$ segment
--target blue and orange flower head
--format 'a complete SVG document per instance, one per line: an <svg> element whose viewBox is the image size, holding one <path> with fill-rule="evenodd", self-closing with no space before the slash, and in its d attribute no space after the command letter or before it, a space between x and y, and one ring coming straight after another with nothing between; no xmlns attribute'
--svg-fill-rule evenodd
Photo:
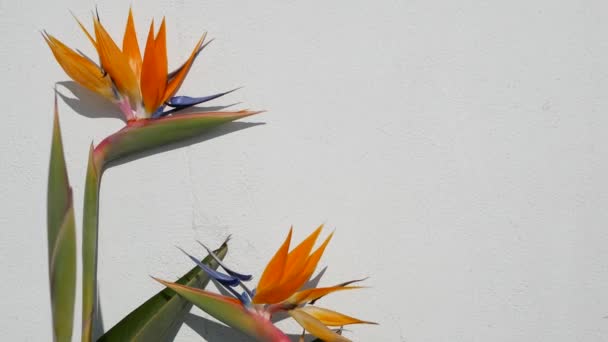
<svg viewBox="0 0 608 342"><path fill-rule="evenodd" d="M93 16L93 36L78 19L79 25L96 50L99 58L99 65L81 53L70 48L53 36L44 31L43 36L57 61L69 77L82 86L117 104L128 122L148 118L158 118L188 107L208 101L224 95L231 91L203 97L175 96L187 75L194 61L203 48L206 35L204 33L195 45L188 59L175 71L168 73L166 24L164 17L155 35L154 22L150 24L143 56L139 47L132 11L130 9L121 48L114 41L101 23L98 15ZM171 108L165 111L166 106Z"/></svg>
<svg viewBox="0 0 608 342"><path fill-rule="evenodd" d="M316 302L322 297L334 292L361 288L350 285L361 280L355 280L328 287L302 289L312 275L334 233L331 233L316 250L312 250L322 230L322 225L290 251L292 228L281 246L267 265L255 289L251 290L244 284L253 277L230 270L208 247L203 246L215 259L226 273L216 271L199 262L198 259L188 254L199 266L226 289L233 296L224 296L202 290L158 280L172 289L217 319L262 341L289 341L286 335L273 325L271 319L275 313L285 312L300 324L305 330L324 341L333 342L351 341L331 328L354 324L376 324L372 322L365 321L331 310L316 306ZM237 291L237 287L242 288L243 292Z"/></svg>

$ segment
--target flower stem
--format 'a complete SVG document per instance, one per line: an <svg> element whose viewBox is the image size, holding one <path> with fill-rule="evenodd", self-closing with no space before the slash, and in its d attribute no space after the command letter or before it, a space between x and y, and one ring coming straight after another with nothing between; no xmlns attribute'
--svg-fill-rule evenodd
<svg viewBox="0 0 608 342"><path fill-rule="evenodd" d="M85 185L85 191L83 213L83 239L82 244L83 266L83 275L82 284L83 288L82 317L82 342L88 342L92 341L93 326L97 303L97 265L99 197L100 184L104 161L103 156L96 153L91 145Z"/></svg>

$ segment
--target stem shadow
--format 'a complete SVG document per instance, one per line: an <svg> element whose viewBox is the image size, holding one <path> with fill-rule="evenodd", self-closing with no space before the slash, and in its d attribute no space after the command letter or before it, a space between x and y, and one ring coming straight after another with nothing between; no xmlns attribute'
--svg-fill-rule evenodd
<svg viewBox="0 0 608 342"><path fill-rule="evenodd" d="M58 91L56 92L61 99L75 112L85 117L92 118L115 118L125 122L124 116L117 107L109 101L97 94L79 85L73 81L63 81L56 84L68 89L75 97L69 97Z"/></svg>

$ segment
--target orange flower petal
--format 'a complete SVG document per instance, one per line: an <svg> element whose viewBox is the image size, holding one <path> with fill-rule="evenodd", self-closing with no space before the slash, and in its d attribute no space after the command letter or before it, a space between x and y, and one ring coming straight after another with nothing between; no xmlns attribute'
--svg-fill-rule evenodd
<svg viewBox="0 0 608 342"><path fill-rule="evenodd" d="M308 289L296 292L290 298L285 301L286 304L295 305L299 305L307 303L334 292L347 290L359 289L363 287L355 286L331 286L333 287L316 288Z"/></svg>
<svg viewBox="0 0 608 342"><path fill-rule="evenodd" d="M162 102L166 101L170 98L179 90L193 63L200 48L203 43L206 36L206 32L199 40L187 61L180 68L178 73L174 77L170 79L165 90Z"/></svg>
<svg viewBox="0 0 608 342"><path fill-rule="evenodd" d="M312 275L326 247L333 235L332 232L320 247L307 259L305 267L298 273L293 275L289 278L282 282L280 286L274 289L272 299L272 303L277 303L288 298L296 291L301 288Z"/></svg>
<svg viewBox="0 0 608 342"><path fill-rule="evenodd" d="M378 324L373 322L365 321L349 316L327 309L322 308L314 306L306 306L298 309L312 316L318 320L322 323L327 326L341 326L353 324Z"/></svg>
<svg viewBox="0 0 608 342"><path fill-rule="evenodd" d="M85 27L73 13L72 14L72 15L89 40L95 48L97 48L97 44L95 40L88 31Z"/></svg>
<svg viewBox="0 0 608 342"><path fill-rule="evenodd" d="M123 46L122 50L127 60L137 79L139 80L141 75L141 71L142 59L139 47L132 12L130 8L127 23L123 40Z"/></svg>
<svg viewBox="0 0 608 342"><path fill-rule="evenodd" d="M311 276L315 269L323 253L333 234L332 232L320 247L311 255L307 258L305 266L297 273L293 273L286 279L282 279L280 283L276 283L270 288L266 289L264 297L265 301L259 301L265 303L278 303L287 299L295 292L302 287Z"/></svg>
<svg viewBox="0 0 608 342"><path fill-rule="evenodd" d="M295 248L289 253L283 276L280 282L283 282L300 274L306 265L308 258L317 238L321 231L324 225L321 225L312 233Z"/></svg>
<svg viewBox="0 0 608 342"><path fill-rule="evenodd" d="M272 296L272 290L282 277L287 260L290 242L293 228L290 228L288 235L284 242L268 264L265 269L260 279L254 298L252 299L253 303L270 303L266 300Z"/></svg>
<svg viewBox="0 0 608 342"><path fill-rule="evenodd" d="M328 244L332 238L334 233L332 232L326 239L320 247L308 258L305 269L299 276L300 282L301 282L300 287L311 277L315 270Z"/></svg>
<svg viewBox="0 0 608 342"><path fill-rule="evenodd" d="M69 77L79 84L86 88L103 96L110 100L116 100L112 87L112 83L109 77L104 77L103 73L100 68L87 58L77 53L51 35L45 34L44 38L51 50L57 61Z"/></svg>
<svg viewBox="0 0 608 342"><path fill-rule="evenodd" d="M320 321L314 317L304 311L300 309L297 309L288 311L289 315L293 318L306 330L315 336L327 342L349 342L350 340L340 335L328 328Z"/></svg>
<svg viewBox="0 0 608 342"><path fill-rule="evenodd" d="M140 102L140 92L138 83L134 73L130 67L127 59L107 32L103 27L98 19L94 19L95 32L97 44L97 48L102 67L110 76L120 93L128 95L132 104Z"/></svg>
<svg viewBox="0 0 608 342"><path fill-rule="evenodd" d="M166 36L165 21L164 18L155 40L154 37L154 23L152 22L148 36L142 65L141 78L140 82L145 109L148 114L152 113L164 102L163 95L165 90L167 79L167 65Z"/></svg>
<svg viewBox="0 0 608 342"><path fill-rule="evenodd" d="M154 38L154 21L152 20L149 30L145 47L140 80L140 87L145 108L147 112L153 112L157 108L153 108L155 103L157 94L155 68L155 51L154 47L155 43Z"/></svg>
<svg viewBox="0 0 608 342"><path fill-rule="evenodd" d="M159 84L157 101L159 106L164 101L163 97L167 83L168 63L167 51L166 46L166 29L165 18L163 18L157 36L156 36L154 48L155 48L156 64L156 72L159 78Z"/></svg>

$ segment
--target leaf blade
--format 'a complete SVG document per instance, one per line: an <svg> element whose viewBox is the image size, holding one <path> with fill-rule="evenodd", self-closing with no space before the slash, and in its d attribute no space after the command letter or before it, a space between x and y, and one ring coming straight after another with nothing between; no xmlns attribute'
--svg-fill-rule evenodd
<svg viewBox="0 0 608 342"><path fill-rule="evenodd" d="M169 288L165 288L126 316L99 339L98 342L119 341L145 341L156 340L160 337L165 335L177 320L190 309L191 304ZM210 280L204 271L200 270L198 267L194 267L177 281L178 284L204 288ZM219 258L223 259L228 251L227 241L214 252ZM218 263L211 256L207 256L202 262L212 268L218 268Z"/></svg>
<svg viewBox="0 0 608 342"><path fill-rule="evenodd" d="M59 123L56 95L55 104L51 154L49 168L47 205L48 262L54 337L55 341L70 341L72 336L76 278L76 243L74 214L72 200L72 192L68 178Z"/></svg>

